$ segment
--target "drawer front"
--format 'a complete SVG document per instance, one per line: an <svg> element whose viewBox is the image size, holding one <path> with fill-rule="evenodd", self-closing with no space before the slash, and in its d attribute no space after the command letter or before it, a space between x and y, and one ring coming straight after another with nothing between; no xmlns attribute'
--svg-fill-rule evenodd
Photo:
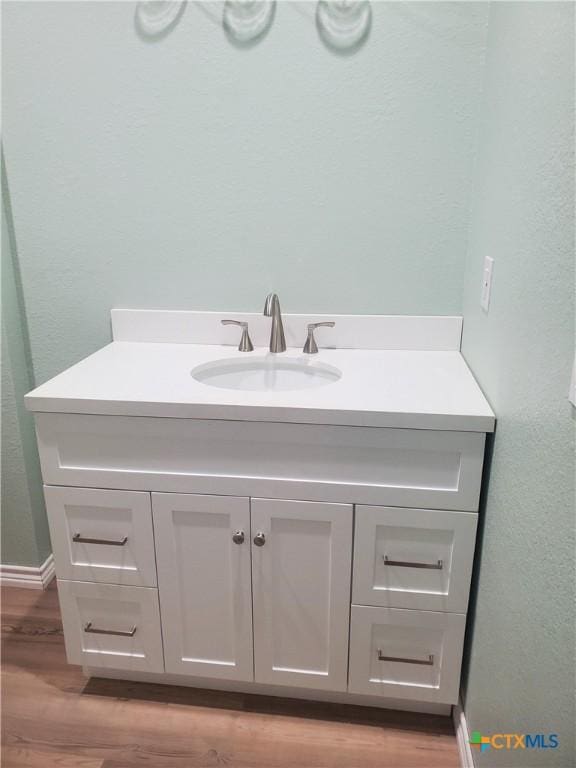
<svg viewBox="0 0 576 768"><path fill-rule="evenodd" d="M46 484L107 488L204 494L214 493L216 477L218 494L315 501L468 510L477 511L485 437L483 433L234 421L38 413L36 423L43 477Z"/></svg>
<svg viewBox="0 0 576 768"><path fill-rule="evenodd" d="M122 491L45 486L44 489L57 575L61 579L91 582L113 583L121 585L156 586L156 572L150 494L144 492Z"/></svg>
<svg viewBox="0 0 576 768"><path fill-rule="evenodd" d="M478 515L473 513L366 506L356 506L353 582L353 604L464 613L467 609Z"/></svg>
<svg viewBox="0 0 576 768"><path fill-rule="evenodd" d="M351 615L350 657L349 670L349 692L353 693L454 704L458 701L461 662L466 619L465 615L358 606L353 605Z"/></svg>
<svg viewBox="0 0 576 768"><path fill-rule="evenodd" d="M164 672L164 666L157 590L152 588L122 586L57 580L68 663L111 669L154 672Z"/></svg>

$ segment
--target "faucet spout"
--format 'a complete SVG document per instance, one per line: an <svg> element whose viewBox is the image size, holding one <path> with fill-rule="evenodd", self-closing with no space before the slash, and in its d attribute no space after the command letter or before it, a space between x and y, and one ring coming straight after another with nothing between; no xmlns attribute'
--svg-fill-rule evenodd
<svg viewBox="0 0 576 768"><path fill-rule="evenodd" d="M269 350L273 353L285 352L286 345L280 306L279 300L277 294L271 292L266 299L263 314L272 318L270 341Z"/></svg>

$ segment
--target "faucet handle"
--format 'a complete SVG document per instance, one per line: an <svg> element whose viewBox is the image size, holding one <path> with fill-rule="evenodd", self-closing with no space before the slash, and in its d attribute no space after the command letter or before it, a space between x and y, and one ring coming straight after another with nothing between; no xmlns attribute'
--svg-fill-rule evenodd
<svg viewBox="0 0 576 768"><path fill-rule="evenodd" d="M314 354L318 353L318 347L314 337L314 330L319 327L335 327L335 321L326 321L324 322L320 322L308 324L307 328L308 334L305 344L303 348L303 353L308 354Z"/></svg>
<svg viewBox="0 0 576 768"><path fill-rule="evenodd" d="M249 335L248 328L248 323L244 321L239 321L228 319L222 319L221 321L222 325L235 325L242 328L242 333L238 349L238 351L245 352L251 352L254 348Z"/></svg>

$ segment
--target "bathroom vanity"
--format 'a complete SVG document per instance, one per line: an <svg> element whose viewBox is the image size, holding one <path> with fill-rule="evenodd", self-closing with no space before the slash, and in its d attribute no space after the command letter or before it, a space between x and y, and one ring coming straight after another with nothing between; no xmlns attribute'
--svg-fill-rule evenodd
<svg viewBox="0 0 576 768"><path fill-rule="evenodd" d="M113 342L26 396L26 406L34 411L68 658L91 675L447 713L457 699L475 540L486 434L494 429L494 416L460 353L461 317L284 316L285 352L269 353L270 318L254 314L131 310L112 311ZM222 325L223 318L248 323L253 351L239 351L240 329ZM315 330L318 354L303 354L309 324L330 320L336 325Z"/></svg>

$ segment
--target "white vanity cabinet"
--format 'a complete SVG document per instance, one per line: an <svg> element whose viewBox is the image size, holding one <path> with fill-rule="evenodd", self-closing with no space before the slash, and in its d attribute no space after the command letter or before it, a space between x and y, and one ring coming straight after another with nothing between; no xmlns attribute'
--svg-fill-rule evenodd
<svg viewBox="0 0 576 768"><path fill-rule="evenodd" d="M159 671L204 685L224 681L267 687L263 690L347 693L376 698L450 704L456 701L478 513L410 507L415 487L435 506L445 466L458 461L468 466L467 474L458 471L453 493L476 505L480 473L484 435L452 432L443 434L435 453L432 431L420 436L416 430L373 430L370 440L389 464L378 485L366 483L366 467L347 460L343 483L337 483L333 465L324 476L325 458L316 465L299 463L297 442L284 446L283 482L274 483L262 462L250 465L251 475L231 476L231 458L221 468L222 455L231 451L227 435L237 432L236 444L245 440L243 424L217 424L216 436L224 440L221 453L212 445L198 466L182 457L174 473L162 454L166 446L162 431L180 434L183 445L210 428L193 420L138 419L138 428L150 436L146 446L132 442L133 418L41 414L37 426L44 476L67 485L45 487L70 660L94 668ZM137 638L154 631L152 625L127 619L144 586L160 607L164 666L140 651L119 650L134 642L117 633L137 625ZM399 467L393 497L407 506L349 504L351 496L388 499L393 467ZM430 462L422 483L411 466L411 450L422 463L424 445ZM126 490L76 487L88 475L96 485L130 485ZM92 603L87 597L105 581L107 602ZM292 485L296 496L325 495L326 501L280 498ZM96 652L88 623L98 624L100 655ZM213 493L179 493L181 487L212 487ZM354 445L367 430L345 436L345 445ZM277 492L277 498L260 498L261 490ZM114 610L114 589L123 608ZM444 452L448 440L456 453ZM332 501L340 492L346 503ZM229 494L236 487L248 495ZM275 424L265 425L273 436ZM107 438L106 428L118 439Z"/></svg>
<svg viewBox="0 0 576 768"><path fill-rule="evenodd" d="M446 713L457 700L476 533L486 431L493 429L494 417L456 348L460 326L446 317L437 353L429 348L435 337L429 330L414 342L415 318L410 321L402 344L423 344L426 351L324 350L318 355L343 371L340 381L307 393L238 393L206 387L189 375L193 366L225 353L223 348L191 343L170 344L155 315L140 327L133 317L125 328L140 328L133 344L125 337L26 396L35 418L68 658L94 675ZM384 339L404 328L403 323L365 317L363 329L379 323ZM346 345L361 336L350 318L338 319ZM140 335L153 326L162 343L146 343ZM181 314L166 313L169 330L181 325ZM220 325L211 314L196 322L204 329ZM227 349L227 357L243 359L242 353Z"/></svg>

